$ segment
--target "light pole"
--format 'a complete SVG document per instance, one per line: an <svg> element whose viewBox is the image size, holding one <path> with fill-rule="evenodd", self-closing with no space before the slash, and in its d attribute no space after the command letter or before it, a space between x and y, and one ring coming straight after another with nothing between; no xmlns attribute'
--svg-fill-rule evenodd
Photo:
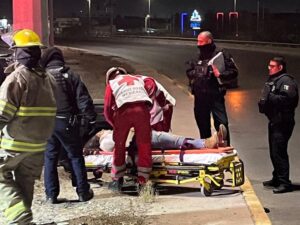
<svg viewBox="0 0 300 225"><path fill-rule="evenodd" d="M146 15L145 20L145 29L144 27L146 34L148 30L148 21L150 17L149 15Z"/></svg>
<svg viewBox="0 0 300 225"><path fill-rule="evenodd" d="M259 27L260 13L260 2L261 1L257 0L257 34L259 31Z"/></svg>
<svg viewBox="0 0 300 225"><path fill-rule="evenodd" d="M236 0L234 0L234 12L236 12Z"/></svg>
<svg viewBox="0 0 300 225"><path fill-rule="evenodd" d="M148 21L148 28L150 28L150 24L151 10L151 0L148 0L148 16L149 14Z"/></svg>
<svg viewBox="0 0 300 225"><path fill-rule="evenodd" d="M90 32L91 24L91 0L87 0L88 2L88 18L89 26L88 24L89 28L89 32Z"/></svg>

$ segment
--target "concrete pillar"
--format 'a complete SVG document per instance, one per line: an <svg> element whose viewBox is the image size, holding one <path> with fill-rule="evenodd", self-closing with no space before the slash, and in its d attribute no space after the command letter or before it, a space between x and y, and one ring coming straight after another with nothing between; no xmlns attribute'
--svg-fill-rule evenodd
<svg viewBox="0 0 300 225"><path fill-rule="evenodd" d="M49 7L48 0L13 0L13 30L28 28L33 30L40 35L42 43L45 45L49 45L49 40L50 32L48 18L48 9Z"/></svg>

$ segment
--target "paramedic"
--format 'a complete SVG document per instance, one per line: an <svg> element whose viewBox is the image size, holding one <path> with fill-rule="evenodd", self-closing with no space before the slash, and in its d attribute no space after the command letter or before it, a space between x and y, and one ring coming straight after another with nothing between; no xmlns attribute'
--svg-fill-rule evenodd
<svg viewBox="0 0 300 225"><path fill-rule="evenodd" d="M142 75L134 75L141 78L142 78L147 85L147 79L153 79L155 82L157 89L157 90L155 94L152 98L152 107L150 111L150 122L152 130L169 132L171 129L171 121L173 113L173 108L176 104L176 99L157 81L151 77Z"/></svg>
<svg viewBox="0 0 300 225"><path fill-rule="evenodd" d="M230 145L230 141L228 125L228 119L225 106L225 101L224 97L226 93L225 83L229 83L237 78L238 72L237 68L231 56L223 50L216 49L212 34L208 31L203 31L198 36L198 47L200 51L198 58L198 61L188 61L189 67L186 72L188 78L191 91L194 96L194 113L198 128L199 128L201 138L207 138L211 136L211 124L210 115L211 112L214 120L214 126L217 130L220 124L224 124L226 127L228 132L227 139L228 145ZM222 52L224 59L224 70L220 72L215 65L208 65L210 60L220 52Z"/></svg>
<svg viewBox="0 0 300 225"><path fill-rule="evenodd" d="M35 179L39 179L42 171L43 163L43 153L45 149L47 141L53 131L56 111L55 92L55 81L53 77L40 68L38 63L41 56L41 49L42 45L39 37L36 33L28 29L22 29L15 33L12 38L14 42L12 48L14 51L16 61L8 66L4 72L10 73L3 83L0 89L0 118L1 138L0 163L0 207L9 224L30 224L32 220L32 213L31 209L33 197Z"/></svg>
<svg viewBox="0 0 300 225"><path fill-rule="evenodd" d="M109 189L120 192L123 184L123 177L126 171L125 158L125 154L126 150L125 145L128 134L131 127L135 128L136 134L136 140L138 151L138 184L143 185L147 182L152 168L151 145L150 108L151 110L152 102L151 97L155 96L156 88L155 81L152 79L147 79L147 81L133 75L127 74L123 68L113 67L108 70L106 74L106 85L104 104L104 114L107 121L112 125L114 130L113 139L115 143L115 149L113 155L113 160L111 173L113 181L109 185Z"/></svg>
<svg viewBox="0 0 300 225"><path fill-rule="evenodd" d="M287 149L289 140L292 134L295 123L294 117L296 108L298 104L298 88L295 79L289 74L287 72L285 59L279 55L270 59L268 67L269 73L269 77L264 86L261 97L258 103L259 109L260 112L266 115L269 121L268 127L269 145L270 155L273 167L273 175L271 180L263 182L263 186L270 188L274 188L273 191L275 194L280 193L290 192L293 190L291 182L289 179L289 161Z"/></svg>
<svg viewBox="0 0 300 225"><path fill-rule="evenodd" d="M92 128L95 123L96 117L93 102L86 87L78 75L74 74L69 67L66 67L62 51L55 47L53 47L46 50L43 54L41 61L41 65L55 78L57 85L57 112L54 131L48 142L45 154L45 166L44 177L46 197L49 202L54 204L58 202L57 197L59 194L59 182L57 168L57 164L60 152L65 150L69 159L72 173L73 186L76 186L76 191L80 201L82 202L90 200L93 196L93 191L91 190L87 180L87 174L85 169L81 139L79 135L80 127L78 114L83 114Z"/></svg>

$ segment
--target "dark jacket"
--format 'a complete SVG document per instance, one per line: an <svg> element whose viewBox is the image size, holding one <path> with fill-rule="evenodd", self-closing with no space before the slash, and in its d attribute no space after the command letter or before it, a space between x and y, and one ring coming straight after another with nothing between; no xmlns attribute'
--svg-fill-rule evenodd
<svg viewBox="0 0 300 225"><path fill-rule="evenodd" d="M75 115L82 114L90 121L96 121L96 115L92 99L85 85L77 74L74 74L70 69L66 67L62 67L54 68L53 67L46 70L54 76L58 85L57 96L57 115Z"/></svg>
<svg viewBox="0 0 300 225"><path fill-rule="evenodd" d="M41 61L41 65L46 68L47 72L53 75L56 80L58 88L57 93L57 116L66 116L82 114L86 118L88 122L94 122L96 119L96 113L94 108L93 101L85 85L82 81L79 76L73 73L69 68L64 66L65 63L63 57L61 50L57 48L50 48L42 57Z"/></svg>
<svg viewBox="0 0 300 225"><path fill-rule="evenodd" d="M265 114L271 122L285 122L294 121L294 117L295 109L298 104L299 97L297 84L294 78L290 75L286 73L280 73L276 75L270 76L268 80L265 84L264 88L262 92L262 95L259 101L259 106L260 112Z"/></svg>
<svg viewBox="0 0 300 225"><path fill-rule="evenodd" d="M229 54L224 50L216 49L215 46L208 56L203 56L200 51L198 61L192 60L188 62L189 66L186 72L187 76L189 79L189 84L193 94L197 96L198 95L214 94L223 93L225 94L225 88L224 83L229 82L236 78L238 75L238 70L230 54ZM214 77L213 71L211 66L207 65L212 58L220 52L222 52L224 57L225 70L220 74L220 79L219 82L215 76Z"/></svg>

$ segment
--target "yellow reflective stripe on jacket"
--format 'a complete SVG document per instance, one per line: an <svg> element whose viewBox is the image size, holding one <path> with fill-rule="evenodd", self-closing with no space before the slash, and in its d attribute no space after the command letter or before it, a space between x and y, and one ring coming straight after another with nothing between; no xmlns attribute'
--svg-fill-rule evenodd
<svg viewBox="0 0 300 225"><path fill-rule="evenodd" d="M5 101L1 100L0 101L0 111L1 111L13 116L17 110L17 108L13 105Z"/></svg>
<svg viewBox="0 0 300 225"><path fill-rule="evenodd" d="M56 114L56 107L28 107L22 106L18 109L17 116L55 116Z"/></svg>
<svg viewBox="0 0 300 225"><path fill-rule="evenodd" d="M6 209L4 213L5 217L10 221L13 221L14 220L27 210L23 202L23 201L20 202Z"/></svg>
<svg viewBox="0 0 300 225"><path fill-rule="evenodd" d="M8 150L18 151L23 152L38 152L45 151L46 145L47 144L46 142L37 144L33 143L32 143L17 141L10 139L2 138L1 141L1 148Z"/></svg>

